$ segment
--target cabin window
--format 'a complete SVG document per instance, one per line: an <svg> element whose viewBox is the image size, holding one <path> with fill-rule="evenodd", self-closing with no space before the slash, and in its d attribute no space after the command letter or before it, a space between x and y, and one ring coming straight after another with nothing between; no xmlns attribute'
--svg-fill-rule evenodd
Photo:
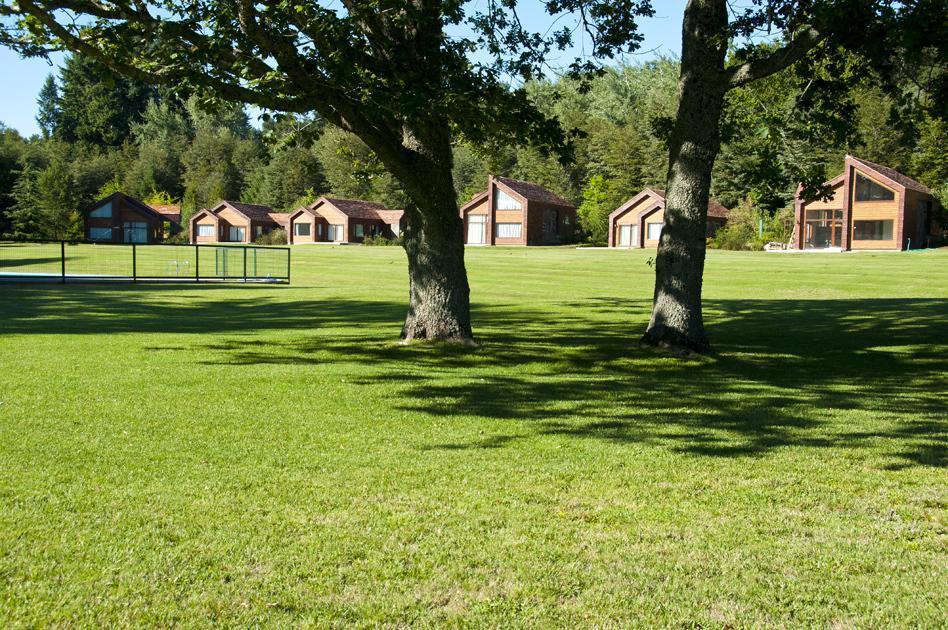
<svg viewBox="0 0 948 630"><path fill-rule="evenodd" d="M662 223L648 223L647 226L647 240L659 240L661 235Z"/></svg>
<svg viewBox="0 0 948 630"><path fill-rule="evenodd" d="M853 221L853 240L891 240L893 237L893 220L884 220L862 221Z"/></svg>
<svg viewBox="0 0 948 630"><path fill-rule="evenodd" d="M323 229L322 230L323 226L322 224L317 224L316 228L317 230L317 235L320 237L322 237Z"/></svg>
<svg viewBox="0 0 948 630"><path fill-rule="evenodd" d="M203 225L199 224L197 227L197 236L202 237L213 237L214 233L214 225Z"/></svg>
<svg viewBox="0 0 948 630"><path fill-rule="evenodd" d="M498 223L496 226L496 236L499 238L521 238L521 229L522 225L519 223Z"/></svg>
<svg viewBox="0 0 948 630"><path fill-rule="evenodd" d="M229 240L235 242L241 242L245 240L246 235L246 231L244 227L231 226L229 229Z"/></svg>
<svg viewBox="0 0 948 630"><path fill-rule="evenodd" d="M569 224L570 226L570 219L569 215L564 215L563 220L563 224L568 226Z"/></svg>
<svg viewBox="0 0 948 630"><path fill-rule="evenodd" d="M328 238L330 241L339 242L343 241L344 237L344 226L340 224L336 225L329 225L328 230Z"/></svg>
<svg viewBox="0 0 948 630"><path fill-rule="evenodd" d="M94 210L89 214L90 218L112 218L112 203L110 200Z"/></svg>
<svg viewBox="0 0 948 630"><path fill-rule="evenodd" d="M89 231L89 236L91 240L112 240L112 227L91 227Z"/></svg>
<svg viewBox="0 0 948 630"><path fill-rule="evenodd" d="M498 189L497 191L496 204L496 209L501 210L518 210L522 209L521 203L503 191Z"/></svg>
<svg viewBox="0 0 948 630"><path fill-rule="evenodd" d="M857 173L856 178L856 201L887 201L894 200L894 192L891 190Z"/></svg>
<svg viewBox="0 0 948 630"><path fill-rule="evenodd" d="M294 223L294 236L310 236L311 232L311 223Z"/></svg>
<svg viewBox="0 0 948 630"><path fill-rule="evenodd" d="M146 243L148 240L148 224L145 222L126 222L123 224L124 236L124 241L127 243Z"/></svg>
<svg viewBox="0 0 948 630"><path fill-rule="evenodd" d="M255 226L254 229L254 233L256 238L258 238L263 235L264 230L263 226Z"/></svg>
<svg viewBox="0 0 948 630"><path fill-rule="evenodd" d="M358 237L363 237L364 235L364 225L362 224L355 224L355 236Z"/></svg>

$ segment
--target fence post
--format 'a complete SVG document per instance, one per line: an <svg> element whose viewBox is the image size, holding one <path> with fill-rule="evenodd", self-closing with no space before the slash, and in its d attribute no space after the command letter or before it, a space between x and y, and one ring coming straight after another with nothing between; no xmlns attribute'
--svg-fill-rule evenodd
<svg viewBox="0 0 948 630"><path fill-rule="evenodd" d="M196 283L200 281L199 253L199 246L195 243L195 281Z"/></svg>
<svg viewBox="0 0 948 630"><path fill-rule="evenodd" d="M247 246L243 246L243 280L246 284L247 280Z"/></svg>
<svg viewBox="0 0 948 630"><path fill-rule="evenodd" d="M133 283L137 283L137 254L136 243L132 242L132 259Z"/></svg>
<svg viewBox="0 0 948 630"><path fill-rule="evenodd" d="M65 285L66 279L66 266L65 243L64 239L61 243L61 283Z"/></svg>
<svg viewBox="0 0 948 630"><path fill-rule="evenodd" d="M289 285L290 281L291 257L291 248L288 247L286 250L287 254L287 267L286 274L287 282Z"/></svg>

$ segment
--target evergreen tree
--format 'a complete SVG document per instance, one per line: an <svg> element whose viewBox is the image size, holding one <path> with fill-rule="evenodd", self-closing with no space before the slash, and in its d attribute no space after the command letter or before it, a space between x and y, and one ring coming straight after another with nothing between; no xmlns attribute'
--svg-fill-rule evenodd
<svg viewBox="0 0 948 630"><path fill-rule="evenodd" d="M76 180L70 164L62 155L54 155L46 169L39 174L36 181L39 207L42 213L47 236L58 240L77 238L81 236L81 218L79 214L79 201L76 188Z"/></svg>
<svg viewBox="0 0 948 630"><path fill-rule="evenodd" d="M55 137L62 141L100 147L117 147L131 138L132 124L140 119L148 103L158 92L153 88L116 75L89 57L78 55L69 56L60 73L60 94Z"/></svg>
<svg viewBox="0 0 948 630"><path fill-rule="evenodd" d="M12 194L20 169L20 161L25 149L25 142L16 130L8 129L0 122L0 234L6 233L9 229L9 219L8 214L13 202Z"/></svg>
<svg viewBox="0 0 948 630"><path fill-rule="evenodd" d="M38 174L32 165L27 160L19 172L11 195L13 202L9 212L9 227L6 234L11 238L18 239L36 239L48 236L48 227L45 215L41 207L40 193L37 181Z"/></svg>
<svg viewBox="0 0 948 630"><path fill-rule="evenodd" d="M39 94L37 101L38 108L36 120L41 130L44 139L48 139L52 137L58 125L60 108L59 99L59 90L54 76L49 74Z"/></svg>

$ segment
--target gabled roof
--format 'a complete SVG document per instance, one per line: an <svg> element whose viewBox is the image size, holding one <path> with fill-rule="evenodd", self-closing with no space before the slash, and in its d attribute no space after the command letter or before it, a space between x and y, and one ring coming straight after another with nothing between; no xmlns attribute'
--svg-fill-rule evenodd
<svg viewBox="0 0 948 630"><path fill-rule="evenodd" d="M377 212L382 221L390 225L400 222L404 214L404 210L379 210Z"/></svg>
<svg viewBox="0 0 948 630"><path fill-rule="evenodd" d="M221 206L226 206L234 210L248 219L260 221L272 221L270 214L273 213L273 209L267 206L263 205L223 200L209 210L214 213L219 212Z"/></svg>
<svg viewBox="0 0 948 630"><path fill-rule="evenodd" d="M540 185L530 182L505 177L495 176L494 181L499 183L513 191L529 201L533 201L570 208L575 208L573 204Z"/></svg>
<svg viewBox="0 0 948 630"><path fill-rule="evenodd" d="M664 208L666 201L666 191L662 189L650 188L645 188L644 190L620 206L617 210L610 214L610 220L623 213L644 197L651 196L657 199L661 207ZM709 199L707 217L720 218L726 219L729 215L730 210L715 200ZM654 207L653 211L659 209Z"/></svg>
<svg viewBox="0 0 948 630"><path fill-rule="evenodd" d="M141 201L131 196L121 192L116 192L95 202L86 208L85 212L88 213L110 201L114 201L120 198L124 199L127 203L143 213L150 216L163 220L168 219L164 215Z"/></svg>
<svg viewBox="0 0 948 630"><path fill-rule="evenodd" d="M181 219L181 206L174 204L148 204L151 208L172 222L179 223Z"/></svg>
<svg viewBox="0 0 948 630"><path fill-rule="evenodd" d="M846 156L856 165L880 175L896 183L905 188L926 194L931 195L932 191L923 184L889 167L881 165L853 156Z"/></svg>
<svg viewBox="0 0 948 630"><path fill-rule="evenodd" d="M379 203L361 200L325 197L321 197L308 207L308 210L317 212L320 205L326 203L334 207L347 217L368 220L381 220L387 223L391 223L401 218L403 211L399 210L391 210Z"/></svg>
<svg viewBox="0 0 948 630"><path fill-rule="evenodd" d="M470 200L462 205L460 209L461 213L465 212L469 208L479 204L486 200L488 195L488 190L485 189L479 193L475 194Z"/></svg>
<svg viewBox="0 0 948 630"><path fill-rule="evenodd" d="M290 213L283 213L269 212L269 217L272 221L285 228L289 225L289 221Z"/></svg>

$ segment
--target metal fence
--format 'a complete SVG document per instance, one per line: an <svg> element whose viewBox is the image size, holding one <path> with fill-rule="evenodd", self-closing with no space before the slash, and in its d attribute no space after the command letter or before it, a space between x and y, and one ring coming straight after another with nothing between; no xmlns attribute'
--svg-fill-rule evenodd
<svg viewBox="0 0 948 630"><path fill-rule="evenodd" d="M290 249L286 247L268 247L247 245L185 244L119 244L83 241L22 241L0 240L0 281L50 281L63 282L117 281L192 282L232 281L251 282L290 282Z"/></svg>

